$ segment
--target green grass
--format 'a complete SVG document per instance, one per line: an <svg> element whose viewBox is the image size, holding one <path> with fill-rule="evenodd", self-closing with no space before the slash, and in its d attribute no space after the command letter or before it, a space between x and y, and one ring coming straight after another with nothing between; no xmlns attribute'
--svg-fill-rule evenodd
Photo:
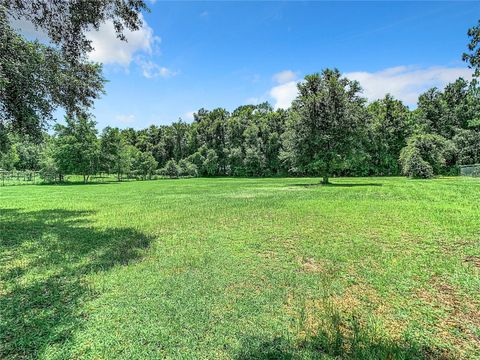
<svg viewBox="0 0 480 360"><path fill-rule="evenodd" d="M75 185L27 185L0 188L0 359L35 358L60 359L84 358L125 359L166 358L194 359L297 359L370 358L387 359L434 358L480 358L480 180L464 178L443 178L430 181L419 181L396 178L333 179L335 186L317 186L319 179L228 179L218 178Z"/></svg>

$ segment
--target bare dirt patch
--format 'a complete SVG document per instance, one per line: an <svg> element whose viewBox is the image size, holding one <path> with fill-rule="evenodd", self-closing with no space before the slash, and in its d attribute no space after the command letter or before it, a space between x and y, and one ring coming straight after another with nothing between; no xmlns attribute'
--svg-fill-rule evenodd
<svg viewBox="0 0 480 360"><path fill-rule="evenodd" d="M476 267L479 268L480 268L480 256L476 256L470 255L472 256L466 256L464 259L465 262L471 264Z"/></svg>
<svg viewBox="0 0 480 360"><path fill-rule="evenodd" d="M328 272L329 267L328 266L324 261L315 260L314 258L310 257L308 258L299 258L298 261L300 266L300 270L304 272L311 273L324 273Z"/></svg>

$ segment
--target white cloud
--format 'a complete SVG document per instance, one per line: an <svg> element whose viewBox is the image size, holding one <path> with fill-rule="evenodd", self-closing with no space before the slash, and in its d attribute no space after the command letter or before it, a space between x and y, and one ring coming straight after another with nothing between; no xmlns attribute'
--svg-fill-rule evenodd
<svg viewBox="0 0 480 360"><path fill-rule="evenodd" d="M285 109L289 107L294 99L295 99L298 93L297 86L297 81L291 81L278 85L272 88L269 93L271 97L275 100L274 108L276 109L281 108Z"/></svg>
<svg viewBox="0 0 480 360"><path fill-rule="evenodd" d="M137 57L136 62L140 67L142 71L143 76L149 79L159 77L171 77L177 75L177 72L171 70L165 67L159 65L150 60L146 60L141 57Z"/></svg>
<svg viewBox="0 0 480 360"><path fill-rule="evenodd" d="M182 117L183 120L188 121L193 121L194 119L194 115L195 111L190 111L185 113L184 113Z"/></svg>
<svg viewBox="0 0 480 360"><path fill-rule="evenodd" d="M296 73L290 70L286 70L282 71L273 75L273 80L279 84L283 84L295 80L297 76Z"/></svg>
<svg viewBox="0 0 480 360"><path fill-rule="evenodd" d="M89 58L93 61L100 62L104 64L115 64L128 67L132 61L136 53L143 53L152 55L155 44L160 42L160 38L154 35L153 30L143 18L143 26L135 32L125 28L124 33L127 41L123 41L117 38L113 23L112 21L108 21L101 25L98 31L91 31L87 34L87 38L92 41L93 51L89 54Z"/></svg>
<svg viewBox="0 0 480 360"><path fill-rule="evenodd" d="M447 84L454 81L460 77L470 79L472 75L472 70L464 67L457 67L435 66L422 68L414 66L399 66L381 70L377 72L352 72L344 74L348 78L359 81L363 89L363 95L370 101L382 98L388 93L401 100L406 104L411 106L415 106L419 95L432 87L442 88ZM297 86L296 74L288 70L275 74L273 79L280 84L275 86L270 90L269 94L275 101L274 108L288 108L296 97L298 93Z"/></svg>
<svg viewBox="0 0 480 360"><path fill-rule="evenodd" d="M118 38L114 28L113 22L109 20L102 24L98 31L94 30L90 31L86 34L87 39L91 41L93 51L88 54L90 60L105 64L118 65L123 67L127 70L133 60L140 68L142 73L146 78L167 77L175 76L178 72L173 71L166 67L157 64L151 60L151 56L156 52L158 45L161 41L160 37L155 35L153 30L143 18L144 17L140 14L143 23L140 29L136 31L132 31L126 28L123 32L128 41L123 41ZM37 30L31 22L23 19L8 18L13 28L19 31L29 39L36 39L48 43L49 39L46 33Z"/></svg>
<svg viewBox="0 0 480 360"><path fill-rule="evenodd" d="M123 114L121 115L117 115L115 118L116 121L122 124L126 124L125 125L134 123L136 121L136 117L133 115L131 114L127 115Z"/></svg>
<svg viewBox="0 0 480 360"><path fill-rule="evenodd" d="M346 73L345 76L353 80L358 80L364 90L363 94L371 101L384 97L388 92L408 105L415 105L420 94L432 87L443 88L447 83L455 81L459 76L470 80L472 73L470 69L462 67L452 67L438 66L423 68L412 66L400 66L385 69L377 72L354 72Z"/></svg>

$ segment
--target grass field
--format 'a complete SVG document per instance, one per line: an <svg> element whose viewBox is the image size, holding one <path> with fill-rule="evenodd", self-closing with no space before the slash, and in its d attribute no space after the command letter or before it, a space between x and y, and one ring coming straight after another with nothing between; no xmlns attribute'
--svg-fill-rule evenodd
<svg viewBox="0 0 480 360"><path fill-rule="evenodd" d="M217 178L78 185L27 185L0 188L0 359L34 358L65 359L79 358L112 359L178 358L183 359L268 359L355 358L402 359L419 358L469 359L480 358L480 180L454 177L423 181L395 178L333 179L334 186L317 186L319 179L227 179Z"/></svg>

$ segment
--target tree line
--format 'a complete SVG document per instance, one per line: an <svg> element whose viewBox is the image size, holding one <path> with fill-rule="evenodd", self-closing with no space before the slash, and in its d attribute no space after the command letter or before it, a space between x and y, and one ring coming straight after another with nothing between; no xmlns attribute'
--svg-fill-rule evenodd
<svg viewBox="0 0 480 360"><path fill-rule="evenodd" d="M192 124L180 120L169 125L152 126L141 130L107 127L99 134L94 120L87 116L67 116L64 124L55 124L53 135L43 132L41 137L31 138L7 131L8 150L1 154L0 168L39 171L45 181L62 181L67 174L81 174L86 183L92 175L102 173L115 174L119 181L128 176L146 180L155 175L172 177L191 176L320 176L326 184L331 176L394 176L403 174L412 177L429 178L439 174L457 174L458 165L480 163L480 89L475 80L470 82L461 78L441 89L433 88L420 95L416 109L412 111L399 100L390 95L369 103L362 97L360 83L345 78L337 69L326 69L320 73L306 76L298 85L298 95L289 109L274 109L267 103L240 106L232 112L219 108L211 110L201 109L196 112Z"/></svg>

